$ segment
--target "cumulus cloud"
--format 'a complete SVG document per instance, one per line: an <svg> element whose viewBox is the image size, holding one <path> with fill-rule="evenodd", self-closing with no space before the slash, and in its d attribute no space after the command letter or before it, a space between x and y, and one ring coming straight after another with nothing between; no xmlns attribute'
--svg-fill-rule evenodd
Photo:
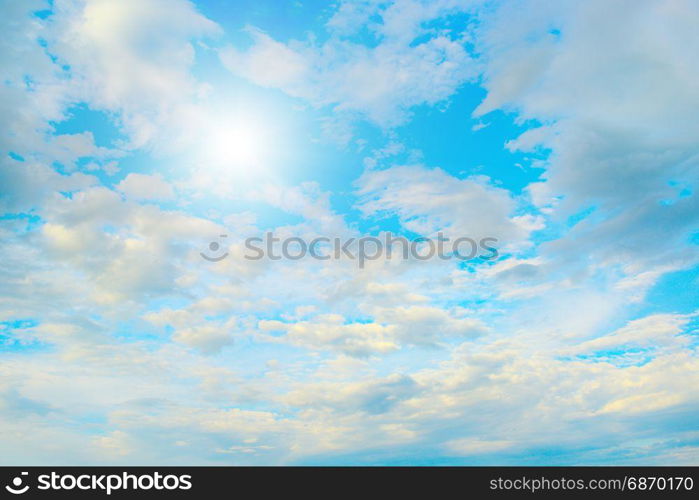
<svg viewBox="0 0 699 500"><path fill-rule="evenodd" d="M335 112L356 113L383 126L395 126L407 120L411 107L422 105L434 105L447 100L461 85L477 76L476 64L466 49L463 33L431 30L425 26L430 22L449 17L467 9L462 3L450 1L430 2L411 2L386 3L370 2L358 5L352 2L343 2L338 11L328 22L329 39L321 44L312 40L281 43L260 30L252 28L248 30L253 40L252 48L242 51L230 46L220 52L222 62L230 71L262 86L278 88L290 95L304 99L317 106L331 106ZM377 43L370 47L352 40L351 36L364 28L368 18L381 20L371 28Z"/></svg>
<svg viewBox="0 0 699 500"><path fill-rule="evenodd" d="M236 326L236 317L229 317L225 320L213 321L206 321L206 313L219 312L217 313L228 312L233 308L230 302L223 299L211 309L211 299L204 299L188 308L180 310L165 309L145 314L144 319L160 327L170 327L174 329L172 337L174 341L196 349L205 354L214 354L218 352L224 347L233 343L233 332Z"/></svg>
<svg viewBox="0 0 699 500"><path fill-rule="evenodd" d="M675 349L691 342L691 338L683 334L692 316L664 314L658 314L632 321L625 326L607 335L581 343L573 348L572 352L593 354L601 351L620 350L632 351L635 349L652 350L664 348L671 348Z"/></svg>
<svg viewBox="0 0 699 500"><path fill-rule="evenodd" d="M0 24L4 35L0 52L0 64L3 80L0 86L0 114L3 118L4 125L0 137L0 145L4 156L9 152L25 155L41 152L45 139L45 135L51 128L48 122L52 120L60 120L63 116L63 109L68 89L65 81L61 79L62 73L38 42L38 38L43 35L43 26L32 13L46 6L43 1L16 2L6 0L1 3L4 14Z"/></svg>
<svg viewBox="0 0 699 500"><path fill-rule="evenodd" d="M284 333L283 337L267 336L265 340L286 342L316 350L330 350L352 356L364 357L374 354L387 353L408 345L429 346L437 346L449 338L473 338L483 334L488 330L480 320L467 317L464 311L455 310L449 311L437 307L417 306L406 307L380 307L368 308L374 316L373 322L347 322L343 316L335 314L321 315L313 319L290 323L273 320L261 320L258 327L263 331Z"/></svg>
<svg viewBox="0 0 699 500"><path fill-rule="evenodd" d="M462 179L452 176L440 169L430 169L420 166L400 166L381 170L369 170L357 181L358 193L361 197L359 208L367 215L395 214L399 216L404 227L418 234L434 236L439 231L452 238L467 237L476 238L495 237L504 245L511 247L524 243L529 233L541 225L535 216L516 215L517 203L508 190L491 185L489 178L477 177Z"/></svg>
<svg viewBox="0 0 699 500"><path fill-rule="evenodd" d="M544 122L544 129L526 131L511 147L525 149L541 146L553 149L545 177L547 182L536 187L552 196L563 195L570 210L584 203L614 207L646 201L648 196L673 197L667 181L693 178L691 172L696 152L696 121L692 117L699 104L699 95L690 83L695 78L689 56L699 40L692 28L698 14L693 2L652 2L637 10L633 2L620 2L611 7L603 2L587 2L583 5L566 2L554 4L534 0L502 4L485 22L479 38L479 47L486 61L484 84L489 93L476 111L478 116L498 108L513 109L524 119L534 119ZM514 16L514 12L527 12L526 16Z"/></svg>
<svg viewBox="0 0 699 500"><path fill-rule="evenodd" d="M0 207L9 212L21 212L30 210L44 204L53 194L60 191L65 192L75 192L96 185L99 181L93 176L78 172L67 175L61 175L52 168L37 162L22 162L3 157L0 161L0 182L4 188L0 193Z"/></svg>
<svg viewBox="0 0 699 500"><path fill-rule="evenodd" d="M531 290L573 275L578 285L583 279L599 282L600 270L619 281L611 284L610 295L626 292L637 274L635 301L641 300L649 288L668 272L689 268L697 263L697 254L690 242L697 224L694 193L697 183L696 121L692 118L699 106L699 94L690 82L696 79L689 57L699 39L691 27L699 14L693 2L648 2L641 10L633 2L619 2L612 6L602 2L559 2L552 4L536 0L498 3L494 9L482 11L476 35L476 49L484 64L484 86L488 94L474 113L477 117L498 109L514 112L520 121L534 120L540 124L508 142L510 150L523 152L550 151L546 160L538 164L546 169L539 180L526 188L532 200L548 217L549 222L562 226L562 236L540 246L538 253L542 259L528 279ZM566 228L567 218L580 216L578 223Z"/></svg>
<svg viewBox="0 0 699 500"><path fill-rule="evenodd" d="M191 40L220 34L219 26L198 12L189 0L164 1L158 0L112 2L108 0L63 0L55 3L51 31L47 37L50 48L64 63L70 65L71 81L79 98L95 108L119 113L124 130L130 139L130 147L140 147L158 139L162 143L167 136L163 131L182 135L181 125L193 112L194 100L202 88L189 72L196 54Z"/></svg>
<svg viewBox="0 0 699 500"><path fill-rule="evenodd" d="M138 200L167 200L174 198L174 191L170 183L164 180L160 174L149 175L134 173L129 173L117 186L116 188L128 196Z"/></svg>

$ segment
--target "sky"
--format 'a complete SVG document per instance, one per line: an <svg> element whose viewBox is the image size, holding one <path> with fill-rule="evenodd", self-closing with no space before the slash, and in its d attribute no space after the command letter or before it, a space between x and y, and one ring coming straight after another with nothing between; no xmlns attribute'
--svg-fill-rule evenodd
<svg viewBox="0 0 699 500"><path fill-rule="evenodd" d="M521 465L698 464L699 460L699 252L699 84L699 5L696 1L398 0L280 1L262 0L0 0L0 122L0 463L7 465L125 464L138 465ZM408 238L496 238L496 259L377 258L360 267L353 259L246 259L246 239L270 233L286 239L385 237L387 233Z"/></svg>

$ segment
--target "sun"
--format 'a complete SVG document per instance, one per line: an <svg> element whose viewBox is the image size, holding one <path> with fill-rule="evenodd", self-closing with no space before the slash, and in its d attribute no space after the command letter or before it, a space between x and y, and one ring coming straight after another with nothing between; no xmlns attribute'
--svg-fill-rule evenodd
<svg viewBox="0 0 699 500"><path fill-rule="evenodd" d="M212 193L231 193L236 196L244 194L258 184L269 182L277 182L283 177L288 161L296 143L293 134L284 115L280 116L276 109L261 102L256 102L246 106L221 104L220 109L207 111L191 121L192 136L194 140L191 155L185 159L186 168L190 170L189 184L192 188L205 189Z"/></svg>
<svg viewBox="0 0 699 500"><path fill-rule="evenodd" d="M265 140L266 136L265 131L257 123L241 121L237 123L227 123L218 125L212 128L205 139L205 157L210 166L219 169L254 169L261 168L264 164L267 145Z"/></svg>

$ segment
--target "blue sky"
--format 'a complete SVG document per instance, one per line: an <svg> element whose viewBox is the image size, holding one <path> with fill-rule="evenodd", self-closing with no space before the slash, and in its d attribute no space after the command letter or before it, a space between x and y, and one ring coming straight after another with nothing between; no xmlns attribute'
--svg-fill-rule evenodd
<svg viewBox="0 0 699 500"><path fill-rule="evenodd" d="M699 456L697 327L699 254L697 184L699 141L697 69L699 7L690 0L631 2L409 0L314 2L147 0L2 1L0 213L0 440L4 464L696 464ZM284 237L356 238L390 232L411 237L497 237L499 258L488 262L376 259L362 269L349 260L245 260L244 239L269 231ZM230 256L214 264L199 256L213 240Z"/></svg>

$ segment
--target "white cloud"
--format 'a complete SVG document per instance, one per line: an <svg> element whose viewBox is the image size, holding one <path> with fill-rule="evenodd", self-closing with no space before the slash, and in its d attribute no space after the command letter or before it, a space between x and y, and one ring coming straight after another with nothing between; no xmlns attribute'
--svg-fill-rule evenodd
<svg viewBox="0 0 699 500"><path fill-rule="evenodd" d="M487 237L494 237L500 240L497 248L514 248L523 244L531 231L537 227L536 217L516 215L517 203L508 190L491 185L490 179L475 177L460 179L452 176L440 169L430 169L419 166L402 166L381 170L366 171L357 182L358 193L361 197L359 208L367 215L395 214L399 216L404 227L418 234L433 236L440 230L449 238L469 237L478 240Z"/></svg>
<svg viewBox="0 0 699 500"><path fill-rule="evenodd" d="M699 18L699 10L692 1L650 1L639 8L636 2L618 2L611 6L602 0L582 3L530 0L500 4L494 13L485 15L478 36L478 47L484 59L486 98L476 111L477 116L499 108L515 110L521 119L534 119L543 122L546 128L527 132L514 143L520 148L530 149L538 143L553 149L543 187L551 196L564 195L571 211L583 204L599 203L612 207L643 201L655 196L673 196L666 180L697 179L690 173L697 151L695 138L698 131L694 114L699 105L699 93L691 83L698 77L691 55L699 46L699 37L693 27Z"/></svg>
<svg viewBox="0 0 699 500"><path fill-rule="evenodd" d="M460 455L481 455L506 450L512 447L513 442L505 440L484 440L476 438L463 438L465 439L454 440L446 443L446 447L450 452L454 452Z"/></svg>
<svg viewBox="0 0 699 500"><path fill-rule="evenodd" d="M229 317L225 320L211 321L206 318L207 314L217 313L221 314L230 313L235 310L234 304L228 299L221 299L217 300L207 297L185 309L175 310L167 308L145 314L143 319L162 328L166 326L175 328L171 340L196 349L205 354L213 354L217 353L226 346L233 344L234 340L234 332L236 328L236 317Z"/></svg>
<svg viewBox="0 0 699 500"><path fill-rule="evenodd" d="M611 282L607 293L612 301L627 293L637 303L664 274L697 264L697 256L689 241L697 222L697 196L689 194L697 187L697 122L694 118L699 107L699 93L692 83L698 76L690 55L699 45L699 37L693 27L699 17L699 10L694 2L681 0L671 2L649 1L640 8L636 2L548 2L537 0L496 3L495 8L481 11L475 46L483 63L486 97L474 114L478 116L499 109L515 112L519 121L537 120L542 126L531 128L507 144L508 149L528 152L540 148L550 150L550 156L538 164L546 169L540 181L527 187L534 203L547 213L550 224L562 226L562 236L540 246L538 254L543 260L529 280L532 290L554 280L575 277L568 282L598 281L600 272ZM588 209L592 212L571 228L565 228L567 218ZM636 280L635 295L629 286L636 275L643 275L643 281Z"/></svg>
<svg viewBox="0 0 699 500"><path fill-rule="evenodd" d="M219 34L221 30L214 22L201 15L189 0L125 0L118 2L107 0L61 0L56 2L48 40L50 50L69 66L74 97L88 102L93 108L117 112L133 147L141 147L157 140L161 143L169 141L176 142L188 115L195 112L193 106L202 86L189 74L196 55L191 40Z"/></svg>
<svg viewBox="0 0 699 500"><path fill-rule="evenodd" d="M329 314L318 317L313 321L302 321L288 324L280 321L268 320L260 321L259 326L261 330L269 332L284 332L284 336L280 338L270 336L262 338L272 341L281 341L316 350L332 350L359 357L368 356L375 353L385 353L399 349L395 336L395 327L381 325L376 323L346 323L342 316L334 314Z"/></svg>
<svg viewBox="0 0 699 500"><path fill-rule="evenodd" d="M690 343L690 337L677 335L683 333L692 316L664 314L657 314L633 321L608 335L584 342L571 349L572 352L593 354L598 351L613 349L617 350L624 349L658 349L669 346L676 348Z"/></svg>
<svg viewBox="0 0 699 500"><path fill-rule="evenodd" d="M168 200L174 198L174 191L171 184L164 180L160 174L146 175L147 174L130 173L117 185L117 189L133 199L140 200Z"/></svg>
<svg viewBox="0 0 699 500"><path fill-rule="evenodd" d="M373 321L351 322L339 314L331 314L319 315L313 319L294 322L285 322L274 320L261 320L258 326L264 332L284 332L283 336L267 335L260 338L272 342L284 342L314 350L329 350L352 356L364 357L376 354L385 354L399 349L405 346L424 346L433 347L441 345L443 341L455 338L473 338L484 334L488 330L481 321L467 316L464 311L455 310L449 311L436 307L414 305L410 306L388 307L372 306L369 300L364 306L374 317Z"/></svg>
<svg viewBox="0 0 699 500"><path fill-rule="evenodd" d="M96 185L98 181L95 177L78 172L67 175L61 175L51 168L36 162L19 162L6 157L0 160L0 183L4 187L0 194L0 207L7 211L27 211L43 204L57 191L74 192Z"/></svg>
<svg viewBox="0 0 699 500"><path fill-rule="evenodd" d="M317 106L331 106L335 112L357 113L383 126L395 126L407 120L411 107L424 104L432 105L445 101L463 84L477 76L476 64L467 52L462 34L431 30L425 27L428 22L447 17L467 8L458 2L411 2L388 4L369 2L360 6L345 2L327 24L331 37L326 42L303 41L279 42L257 29L248 29L254 41L252 48L242 51L230 46L220 52L222 62L231 71L259 85L278 88L292 96L302 98ZM382 20L375 28L377 43L371 48L345 37L360 30L367 16L378 16Z"/></svg>

